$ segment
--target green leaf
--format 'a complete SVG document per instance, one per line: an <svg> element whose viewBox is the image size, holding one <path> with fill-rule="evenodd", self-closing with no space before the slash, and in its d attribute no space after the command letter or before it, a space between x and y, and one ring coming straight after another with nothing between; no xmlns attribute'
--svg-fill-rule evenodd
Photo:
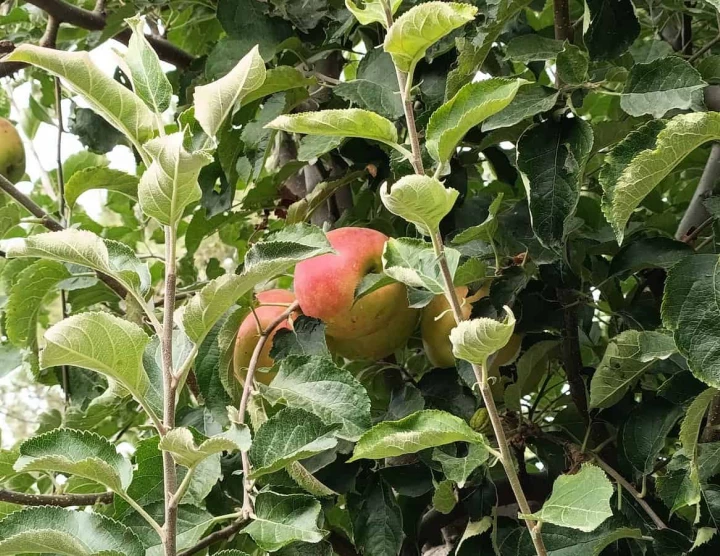
<svg viewBox="0 0 720 556"><path fill-rule="evenodd" d="M440 463L443 472L446 478L457 484L458 488L464 488L466 482L472 472L487 461L489 457L489 453L485 445L481 444L469 444L467 456L461 457L455 457L438 448L434 449L432 453L432 459Z"/></svg>
<svg viewBox="0 0 720 556"><path fill-rule="evenodd" d="M281 402L291 407L304 409L316 415L326 423L338 423L343 426L335 435L350 441L356 440L371 426L370 409L370 398L361 384L346 370L338 368L328 357L318 356L291 356L283 359L279 366L278 373L264 393L264 397L274 404Z"/></svg>
<svg viewBox="0 0 720 556"><path fill-rule="evenodd" d="M197 445L193 434L188 428L178 427L171 430L160 440L159 446L161 450L170 452L176 463L187 468L193 468L209 456L227 451L232 452L238 450L248 451L251 445L251 438L249 428L244 425L233 425L229 431L210 437Z"/></svg>
<svg viewBox="0 0 720 556"><path fill-rule="evenodd" d="M25 62L40 67L53 74L62 78L70 90L82 96L94 110L129 138L137 148L155 133L156 127L155 117L141 99L124 86L107 75L93 63L87 52L71 52L24 44L17 48L9 55L5 57L5 61Z"/></svg>
<svg viewBox="0 0 720 556"><path fill-rule="evenodd" d="M366 110L356 109L326 110L286 115L281 115L265 126L267 128L280 130L292 133L300 133L310 135L319 135L331 137L355 137L378 141L393 146L397 144L398 138L396 129L392 122L375 113Z"/></svg>
<svg viewBox="0 0 720 556"><path fill-rule="evenodd" d="M201 198L202 192L198 184L198 176L201 169L213 160L211 155L203 151L191 153L185 150L183 131L149 140L144 147L152 159L152 163L141 177L138 187L138 198L143 212L164 225L174 226L182 216L187 206Z"/></svg>
<svg viewBox="0 0 720 556"><path fill-rule="evenodd" d="M128 44L128 49L124 57L124 61L129 69L128 76L132 83L135 92L149 107L155 114L160 114L169 108L173 92L171 85L161 66L158 56L145 37L144 30L144 20L139 17L135 17L125 20L133 31Z"/></svg>
<svg viewBox="0 0 720 556"><path fill-rule="evenodd" d="M91 556L96 555L111 556L145 556L145 551L140 541L129 528L107 517L97 514L46 506L42 507L27 508L9 515L0 522L0 555L5 556L34 553L39 554L61 554L69 556Z"/></svg>
<svg viewBox="0 0 720 556"><path fill-rule="evenodd" d="M452 99L444 104L432 114L427 129L427 148L432 157L440 163L447 162L455 152L457 146L468 131L508 106L515 96L520 86L528 82L521 79L492 78L487 80L465 85Z"/></svg>
<svg viewBox="0 0 720 556"><path fill-rule="evenodd" d="M335 447L338 443L333 433L338 429L340 425L333 424L327 425L318 417L302 409L296 408L285 408L271 417L258 428L248 455L254 467L250 476L256 478L282 469L292 462L305 459Z"/></svg>
<svg viewBox="0 0 720 556"><path fill-rule="evenodd" d="M39 234L23 238L16 238L2 241L7 258L24 257L38 257L66 263L72 263L87 267L114 277L125 287L142 295L150 288L150 275L147 265L139 260L131 249L122 243L101 238L91 232L74 229L67 229L61 231Z"/></svg>
<svg viewBox="0 0 720 556"><path fill-rule="evenodd" d="M558 40L547 38L540 35L530 33L513 38L507 45L506 50L506 58L510 60L526 63L528 62L554 59L563 49L563 42Z"/></svg>
<svg viewBox="0 0 720 556"><path fill-rule="evenodd" d="M351 81L340 83L333 89L333 93L346 100L360 107L377 113L392 120L396 120L403 116L404 112L400 95L395 91L390 88L374 82L364 79L356 79Z"/></svg>
<svg viewBox="0 0 720 556"><path fill-rule="evenodd" d="M70 273L64 265L58 262L49 260L40 260L26 268L16 276L15 282L10 292L5 309L5 331L10 341L17 346L22 347L37 346L37 329L39 312L43 309L45 298L57 289L58 284L70 277Z"/></svg>
<svg viewBox="0 0 720 556"><path fill-rule="evenodd" d="M416 64L425 54L426 50L437 41L454 30L473 20L477 12L477 8L468 4L433 1L418 5L409 10L397 19L389 29L384 42L384 50L391 54L396 65L401 71L412 74Z"/></svg>
<svg viewBox="0 0 720 556"><path fill-rule="evenodd" d="M265 79L260 86L246 93L242 98L242 104L247 105L259 99L267 97L276 93L298 88L302 88L317 85L317 80L313 77L306 76L302 71L290 66L278 66L278 67L270 69L265 72Z"/></svg>
<svg viewBox="0 0 720 556"><path fill-rule="evenodd" d="M555 480L552 493L539 512L523 517L589 532L593 531L612 515L609 502L613 494L613 487L603 471L597 466L586 463L576 475L562 475Z"/></svg>
<svg viewBox="0 0 720 556"><path fill-rule="evenodd" d="M490 205L488 209L488 215L484 221L480 224L467 228L455 236L452 241L455 244L463 244L471 241L480 240L488 243L492 241L497 230L498 224L497 215L501 206L504 194L500 192Z"/></svg>
<svg viewBox="0 0 720 556"><path fill-rule="evenodd" d="M448 515L454 509L457 504L458 500L452 481L445 480L440 482L437 486L433 494L432 501L433 508L442 514Z"/></svg>
<svg viewBox="0 0 720 556"><path fill-rule="evenodd" d="M697 447L700 430L704 417L712 400L718 392L715 388L708 388L695 398L688 408L680 427L679 440L687 457L694 461L696 455Z"/></svg>
<svg viewBox="0 0 720 556"><path fill-rule="evenodd" d="M139 180L136 176L117 170L103 166L88 167L75 172L65 185L65 199L69 207L73 208L79 196L87 191L97 189L104 189L121 193L132 199L137 199L137 192Z"/></svg>
<svg viewBox="0 0 720 556"><path fill-rule="evenodd" d="M582 85L587 79L587 75L589 64L589 58L587 52L579 47L571 44L566 41L563 50L557 56L556 65L558 76L562 83L573 85Z"/></svg>
<svg viewBox="0 0 720 556"><path fill-rule="evenodd" d="M486 367L488 359L491 355L504 347L509 341L514 331L515 325L515 316L509 307L505 306L504 309L508 316L507 321L502 322L489 318L482 317L461 322L451 331L450 336L455 357Z"/></svg>
<svg viewBox="0 0 720 556"><path fill-rule="evenodd" d="M549 119L528 129L520 138L517 145L518 167L521 172L526 187L533 229L539 241L548 248L557 247L562 243L566 224L573 215L580 196L581 177L593 143L593 135L591 125L579 118L565 118L559 121Z"/></svg>
<svg viewBox="0 0 720 556"><path fill-rule="evenodd" d="M613 60L619 58L633 43L640 33L640 25L636 16L632 0L617 0L608 4L605 0L587 0L588 11L586 17L588 22L583 39L592 60Z"/></svg>
<svg viewBox="0 0 720 556"><path fill-rule="evenodd" d="M38 471L62 473L86 478L106 486L116 492L122 492L128 487L132 479L133 471L129 460L118 454L116 448L108 440L92 432L60 428L29 439L19 446L20 455L13 468L18 472Z"/></svg>
<svg viewBox="0 0 720 556"><path fill-rule="evenodd" d="M658 455L665 445L667 435L683 413L683 408L669 403L661 398L637 406L631 411L624 424L622 431L622 447L627 459L639 473L646 474L652 472Z"/></svg>
<svg viewBox="0 0 720 556"><path fill-rule="evenodd" d="M345 6L362 25L369 25L373 23L378 22L387 28L387 23L384 6L385 0L360 0L360 6L352 0L345 0ZM402 3L402 0L392 0L389 4L391 14L394 14Z"/></svg>
<svg viewBox="0 0 720 556"><path fill-rule="evenodd" d="M535 343L523 353L516 363L517 377L515 382L506 386L504 396L505 405L515 411L521 411L521 397L530 393L537 387L541 379L547 372L552 358L559 345L557 340L546 340Z"/></svg>
<svg viewBox="0 0 720 556"><path fill-rule="evenodd" d="M440 222L451 210L459 194L457 190L445 187L439 180L427 176L409 175L402 178L392 185L392 190L389 183L381 189L381 199L386 208L392 213L414 224L420 233L427 236L431 236L437 232Z"/></svg>
<svg viewBox="0 0 720 556"><path fill-rule="evenodd" d="M289 226L253 246L245 256L245 271L239 275L224 275L210 282L190 300L185 309L183 323L186 333L193 342L200 343L215 323L238 299L251 291L257 284L268 280L283 272L303 260L333 251L324 233L318 228L303 224Z"/></svg>
<svg viewBox="0 0 720 556"><path fill-rule="evenodd" d="M320 502L309 496L293 494L289 495L283 495L262 490L257 496L255 503L255 518L243 531L251 536L257 545L262 549L270 552L274 552L293 542L300 541L311 543L317 543L321 541L325 532L319 529L317 525L321 510Z"/></svg>
<svg viewBox="0 0 720 556"><path fill-rule="evenodd" d="M673 331L675 342L680 353L686 358L691 371L698 379L715 388L720 387L720 348L717 341L720 322L720 308L709 300L718 299L720 284L720 257L712 254L688 256L670 269L665 287L662 309L663 322L667 328Z"/></svg>
<svg viewBox="0 0 720 556"><path fill-rule="evenodd" d="M467 525L461 538L458 542L456 550L459 553L464 542L471 538L482 535L492 528L493 524L493 520L491 516L487 515L486 516L477 521L470 520Z"/></svg>
<svg viewBox="0 0 720 556"><path fill-rule="evenodd" d="M424 410L412 414L398 421L389 421L380 423L361 436L357 443L352 457L349 462L361 459L379 459L406 454L415 453L425 449L460 441L481 444L485 444L485 438L480 434L472 430L467 423L460 418L443 411L433 410Z"/></svg>
<svg viewBox="0 0 720 556"><path fill-rule="evenodd" d="M355 544L362 554L369 556L395 556L400 553L403 540L403 512L395 498L393 490L382 478L379 473L374 473L361 493L352 493L348 495L348 506L352 523L352 530Z"/></svg>
<svg viewBox="0 0 720 556"><path fill-rule="evenodd" d="M555 106L559 93L557 90L542 86L538 84L530 84L520 88L510 104L502 110L485 120L482 124L482 130L486 132L501 128L510 127L526 119L541 113L549 111Z"/></svg>
<svg viewBox="0 0 720 556"><path fill-rule="evenodd" d="M413 288L424 288L435 294L444 294L444 283L441 270L432 246L423 240L410 238L390 238L386 243L383 253L383 270L386 275ZM457 250L447 247L445 251L450 273L454 276L459 264L460 254Z"/></svg>
<svg viewBox="0 0 720 556"><path fill-rule="evenodd" d="M195 117L206 134L210 137L215 137L222 124L240 102L248 95L262 86L266 78L266 71L264 62L259 52L259 47L255 46L249 53L245 55L227 75L211 83L195 88L194 97Z"/></svg>
<svg viewBox="0 0 720 556"><path fill-rule="evenodd" d="M308 135L303 137L299 143L297 156L297 160L303 162L308 162L321 156L333 150L341 145L344 140L343 138L335 137L313 136Z"/></svg>
<svg viewBox="0 0 720 556"><path fill-rule="evenodd" d="M88 312L69 317L52 326L45 334L46 345L40 356L40 368L66 365L77 366L97 372L118 381L141 403L146 405L146 395L150 387L150 381L143 367L142 359L144 351L150 339L140 327L123 319L104 312Z"/></svg>
<svg viewBox="0 0 720 556"><path fill-rule="evenodd" d="M670 56L669 57L657 59L646 64L639 63L632 66L625 84L620 101L621 106L624 111L633 116L641 116L649 113L656 118L660 118L671 109L689 109L695 92L707 86L699 73L694 67L680 57Z"/></svg>
<svg viewBox="0 0 720 556"><path fill-rule="evenodd" d="M590 408L607 408L619 402L628 391L658 360L667 358L676 351L675 344L671 336L654 331L644 331L628 330L613 338L606 349L604 356L591 380L590 391Z"/></svg>

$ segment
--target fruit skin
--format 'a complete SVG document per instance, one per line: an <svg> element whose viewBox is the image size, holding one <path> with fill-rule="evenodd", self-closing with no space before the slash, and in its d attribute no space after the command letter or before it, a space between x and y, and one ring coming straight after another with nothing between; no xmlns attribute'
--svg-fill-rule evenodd
<svg viewBox="0 0 720 556"><path fill-rule="evenodd" d="M21 139L17 131L10 121L0 117L0 174L13 183L20 181L25 173L25 150Z"/></svg>
<svg viewBox="0 0 720 556"><path fill-rule="evenodd" d="M347 339L338 339L326 335L326 341L331 352L351 360L369 360L376 361L388 356L405 344L417 325L419 315L419 311L407 310L398 313L389 325L368 335L357 338Z"/></svg>
<svg viewBox="0 0 720 556"><path fill-rule="evenodd" d="M417 313L408 307L406 288L402 283L396 283L385 286L354 303L356 289L366 274L382 271L382 252L388 238L380 232L368 228L348 227L330 231L326 236L336 253L323 255L298 263L295 272L294 290L304 315L321 319L326 324L326 334L336 340L364 338L375 332L391 329L395 322L403 322L409 319L408 313Z"/></svg>
<svg viewBox="0 0 720 556"><path fill-rule="evenodd" d="M253 353L259 339L260 335L255 317L251 312L243 321L238 331L233 358L234 372L237 379L243 383ZM256 295L260 305L254 310L262 328L266 327L286 310L286 307L278 306L263 306L264 303L278 303L289 304L295 301L295 297L292 292L280 289L275 289L262 292ZM274 364L269 354L272 347L273 339L277 331L290 328L289 322L285 321L276 327L269 337L260 353L257 368L270 367ZM256 372L254 377L258 382L269 384L277 373L265 372Z"/></svg>
<svg viewBox="0 0 720 556"><path fill-rule="evenodd" d="M450 332L456 325L455 318L445 295L438 295L424 308L421 320L421 331L423 344L426 355L434 367L445 368L455 366L455 358L452 351L452 345L449 338ZM465 319L469 319L472 309L471 300L467 300L468 288L464 286L454 288L459 299L463 301L461 309ZM477 294L483 293L472 297L474 301L488 294L483 287Z"/></svg>

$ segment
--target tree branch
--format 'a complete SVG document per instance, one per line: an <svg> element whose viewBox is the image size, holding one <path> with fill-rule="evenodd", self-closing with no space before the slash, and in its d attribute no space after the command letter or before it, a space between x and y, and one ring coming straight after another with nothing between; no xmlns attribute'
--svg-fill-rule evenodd
<svg viewBox="0 0 720 556"><path fill-rule="evenodd" d="M0 502L6 502L28 506L42 506L47 505L61 507L86 506L97 504L108 504L112 503L114 495L112 492L93 494L35 494L21 493L3 489L0 489Z"/></svg>
<svg viewBox="0 0 720 556"><path fill-rule="evenodd" d="M183 551L178 553L178 556L190 556L208 547L217 542L228 539L236 533L243 527L247 520L243 518L239 518L239 519L227 526L209 535L201 540L193 546Z"/></svg>
<svg viewBox="0 0 720 556"><path fill-rule="evenodd" d="M28 197L22 193L8 180L4 176L0 175L0 189L6 193L11 197L19 204L25 208L34 216L38 218L43 226L51 231L60 231L65 229L61 224L54 219L43 209ZM113 278L97 271L98 278L114 291L121 299L125 299L128 292L122 285Z"/></svg>
<svg viewBox="0 0 720 556"><path fill-rule="evenodd" d="M98 1L93 11L81 8L60 0L25 0L30 4L40 8L48 14L49 20L55 20L57 26L63 22L90 31L102 31L106 25L105 1ZM187 68L194 60L193 56L163 38L146 34L145 37L161 59L182 69ZM14 62L10 63L0 63L0 77L8 76L27 66L27 64ZM125 44L129 42L132 32L127 28L116 34L113 38ZM56 29L51 41L45 35L38 45L50 48L55 48Z"/></svg>
<svg viewBox="0 0 720 556"><path fill-rule="evenodd" d="M249 363L243 386L243 390L238 412L238 420L240 424L244 424L251 390L253 383L255 371L262 351L266 343L273 331L293 313L299 309L299 302L295 301L263 330L261 332ZM243 506L243 516L248 518L252 511L252 504L249 497L250 493L251 485L248 478L250 473L250 464L248 455L246 451L241 452L243 472L244 491Z"/></svg>
<svg viewBox="0 0 720 556"><path fill-rule="evenodd" d="M561 349L563 365L566 375L572 400L587 427L590 422L585 384L581 376L583 366L581 356L578 333L578 310L577 297L572 290L558 289L558 298L563 307L563 329Z"/></svg>
<svg viewBox="0 0 720 556"><path fill-rule="evenodd" d="M553 0L554 18L554 23L555 39L563 41L568 40L572 41L572 25L570 19L568 0Z"/></svg>
<svg viewBox="0 0 720 556"><path fill-rule="evenodd" d="M711 149L710 153L697 187L687 209L680 222L675 235L676 239L681 240L706 220L709 215L703 204L704 200L711 195L716 183L720 177L720 143L713 143Z"/></svg>

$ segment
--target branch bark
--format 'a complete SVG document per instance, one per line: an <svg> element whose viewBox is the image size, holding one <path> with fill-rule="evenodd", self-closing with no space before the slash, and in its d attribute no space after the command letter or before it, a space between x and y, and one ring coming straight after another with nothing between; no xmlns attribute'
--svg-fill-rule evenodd
<svg viewBox="0 0 720 556"><path fill-rule="evenodd" d="M703 204L704 200L711 195L716 183L720 177L720 143L713 143L711 149L710 153L697 187L689 205L678 227L675 235L676 239L681 240L684 238L707 219L709 215Z"/></svg>
<svg viewBox="0 0 720 556"><path fill-rule="evenodd" d="M34 216L38 218L43 226L51 231L60 231L65 229L61 224L54 219L43 209L28 197L22 193L8 180L4 176L0 175L0 189L6 193L11 197L19 204L25 208ZM121 299L125 299L128 293L126 289L113 278L97 271L98 278L114 291Z"/></svg>
<svg viewBox="0 0 720 556"><path fill-rule="evenodd" d="M91 31L102 31L106 25L105 2L97 2L95 10L87 10L60 0L27 0L27 3L34 5L47 13L50 19L54 19L58 24L65 23ZM146 39L163 61L170 63L181 69L187 68L193 62L194 57L165 39L152 35L146 35ZM27 65L20 63L0 63L0 77L9 76ZM124 29L113 37L124 44L128 43L132 34L130 29ZM44 47L55 48L55 37L51 41L44 37L39 44Z"/></svg>
<svg viewBox="0 0 720 556"><path fill-rule="evenodd" d="M558 289L558 298L563 307L563 331L561 349L563 363L572 399L586 426L590 425L587 397L584 382L581 376L583 366L580 349L578 331L579 326L577 297L572 290Z"/></svg>
<svg viewBox="0 0 720 556"><path fill-rule="evenodd" d="M554 18L554 25L555 39L563 41L568 40L572 41L572 34L573 30L570 18L568 0L553 0Z"/></svg>
<svg viewBox="0 0 720 556"><path fill-rule="evenodd" d="M12 503L27 506L45 506L43 505L62 507L87 506L97 504L111 504L115 495L111 492L93 494L35 494L21 493L3 489L0 489L0 501Z"/></svg>

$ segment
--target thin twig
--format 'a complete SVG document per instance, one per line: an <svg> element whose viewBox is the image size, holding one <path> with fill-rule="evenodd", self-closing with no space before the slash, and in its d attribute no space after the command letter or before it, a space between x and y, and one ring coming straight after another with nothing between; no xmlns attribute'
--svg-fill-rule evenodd
<svg viewBox="0 0 720 556"><path fill-rule="evenodd" d="M63 507L86 506L97 504L111 504L115 495L111 492L93 494L37 494L21 493L3 489L0 489L0 501L21 505L30 506L52 506Z"/></svg>
<svg viewBox="0 0 720 556"><path fill-rule="evenodd" d="M597 456L593 457L599 467L600 467L631 495L635 500L643 509L658 528L659 529L667 529L666 525L658 515L654 511L635 488L623 477L618 472Z"/></svg>
<svg viewBox="0 0 720 556"><path fill-rule="evenodd" d="M243 390L238 412L238 420L240 424L244 424L250 395L253 388L254 375L256 370L261 353L272 332L295 312L299 309L299 302L295 301L287 309L271 322L261 332L249 363L243 386ZM252 503L250 499L250 494L252 486L249 479L250 469L250 462L246 451L241 452L242 459L244 487L243 510L243 517L249 517L252 512Z"/></svg>
<svg viewBox="0 0 720 556"><path fill-rule="evenodd" d="M175 427L176 395L177 382L173 367L173 321L176 287L176 229L174 225L167 225L165 229L165 293L161 343L164 405L163 403L163 423L164 431L160 431L161 436ZM163 467L165 502L165 522L163 528L163 541L165 556L175 556L177 551L177 527L178 501L174 498L177 490L177 473L174 459L171 453L163 450Z"/></svg>
<svg viewBox="0 0 720 556"><path fill-rule="evenodd" d="M6 193L11 197L19 204L25 208L38 219L44 227L51 231L60 231L65 229L61 224L54 219L43 209L27 196L21 192L8 180L4 176L0 175L0 189ZM121 299L125 299L128 292L122 285L113 278L97 271L98 278L111 288Z"/></svg>
<svg viewBox="0 0 720 556"><path fill-rule="evenodd" d="M193 546L179 553L178 556L190 556L208 547L217 542L228 539L238 532L244 526L247 521L245 518L239 518L234 522L227 526L209 535L201 540Z"/></svg>
<svg viewBox="0 0 720 556"><path fill-rule="evenodd" d="M687 235L688 231L699 226L707 219L709 215L703 203L706 198L711 195L720 176L720 143L715 142L713 144L702 174L689 205L685 212L677 229L675 236L676 239L680 240Z"/></svg>

